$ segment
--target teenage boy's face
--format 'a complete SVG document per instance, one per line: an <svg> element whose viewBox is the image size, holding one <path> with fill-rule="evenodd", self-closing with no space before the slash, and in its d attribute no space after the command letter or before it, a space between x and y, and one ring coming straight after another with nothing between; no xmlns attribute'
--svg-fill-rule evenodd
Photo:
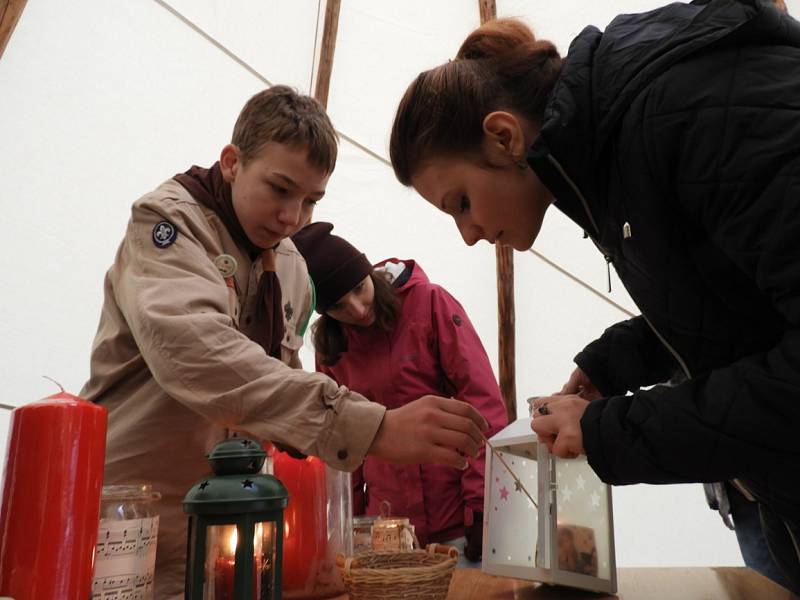
<svg viewBox="0 0 800 600"><path fill-rule="evenodd" d="M222 151L220 162L224 178L231 184L233 208L246 234L252 243L261 248L271 248L283 239L292 235L310 221L316 204L324 195L330 174L310 164L307 159L307 150L303 147L295 147L275 142L267 142L256 156L243 163L238 149L230 143Z"/></svg>
<svg viewBox="0 0 800 600"><path fill-rule="evenodd" d="M371 326L376 320L373 306L375 293L372 277L368 275L348 293L326 311L327 315L340 322L349 325L363 327Z"/></svg>
<svg viewBox="0 0 800 600"><path fill-rule="evenodd" d="M429 203L452 217L466 244L471 246L483 238L492 244L501 243L520 251L529 250L539 233L546 209L552 201L551 195L531 169L521 171L514 164L504 167L485 167L466 157L438 157L425 162L412 179L412 185Z"/></svg>

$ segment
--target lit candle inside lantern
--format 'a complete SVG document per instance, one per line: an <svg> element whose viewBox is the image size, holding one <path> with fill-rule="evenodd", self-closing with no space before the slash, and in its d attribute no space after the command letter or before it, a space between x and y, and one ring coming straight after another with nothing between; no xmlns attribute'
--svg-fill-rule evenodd
<svg viewBox="0 0 800 600"><path fill-rule="evenodd" d="M216 559L214 568L215 574L215 600L233 600L234 586L235 559L238 542L238 532L235 526L224 527L221 537L226 538L219 548L219 554ZM272 559L263 556L262 548L265 542L263 523L257 523L255 529L253 544L254 551L253 574L253 599L261 598L262 587L269 589L271 585L271 573L266 573L267 581L262 580L262 565L268 568ZM271 547L270 529L267 529L266 544Z"/></svg>
<svg viewBox="0 0 800 600"><path fill-rule="evenodd" d="M237 542L237 530L235 526L231 526L223 528L223 532L228 532L227 539L219 546L219 554L216 559L214 568L215 576L214 580L215 594L214 596L215 600L233 600L235 561L235 557ZM225 533L221 537L225 538Z"/></svg>

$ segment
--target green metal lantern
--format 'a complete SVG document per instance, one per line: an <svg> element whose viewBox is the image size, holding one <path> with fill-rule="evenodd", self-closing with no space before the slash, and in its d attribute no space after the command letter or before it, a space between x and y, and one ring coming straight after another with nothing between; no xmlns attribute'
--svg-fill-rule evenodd
<svg viewBox="0 0 800 600"><path fill-rule="evenodd" d="M288 500L287 489L273 476L259 473L267 455L257 442L242 438L231 438L217 445L207 457L215 474L196 482L184 498L184 510L189 516L185 600L280 600L283 532L283 512Z"/></svg>

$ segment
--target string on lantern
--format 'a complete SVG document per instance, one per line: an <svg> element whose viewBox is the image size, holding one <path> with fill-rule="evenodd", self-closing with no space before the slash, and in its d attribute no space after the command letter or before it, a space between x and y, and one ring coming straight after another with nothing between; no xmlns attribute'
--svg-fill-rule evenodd
<svg viewBox="0 0 800 600"><path fill-rule="evenodd" d="M508 465L503 457L502 453L493 446L482 432L481 435L486 445L502 464L507 471L513 478L517 487L522 490L534 506L538 509L538 503L533 498L520 479Z"/></svg>

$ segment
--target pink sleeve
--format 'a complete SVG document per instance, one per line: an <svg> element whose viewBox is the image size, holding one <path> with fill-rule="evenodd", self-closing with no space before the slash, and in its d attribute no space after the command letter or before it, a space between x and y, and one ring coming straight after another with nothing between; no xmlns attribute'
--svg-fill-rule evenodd
<svg viewBox="0 0 800 600"><path fill-rule="evenodd" d="M440 365L451 386L449 391L454 398L470 403L488 420L490 428L485 434L488 439L508 423L506 409L486 352L474 328L460 303L441 287L433 286L432 295L432 321L438 340ZM462 494L467 511L483 512L485 449L482 445L477 458L469 460L469 465L462 477Z"/></svg>

